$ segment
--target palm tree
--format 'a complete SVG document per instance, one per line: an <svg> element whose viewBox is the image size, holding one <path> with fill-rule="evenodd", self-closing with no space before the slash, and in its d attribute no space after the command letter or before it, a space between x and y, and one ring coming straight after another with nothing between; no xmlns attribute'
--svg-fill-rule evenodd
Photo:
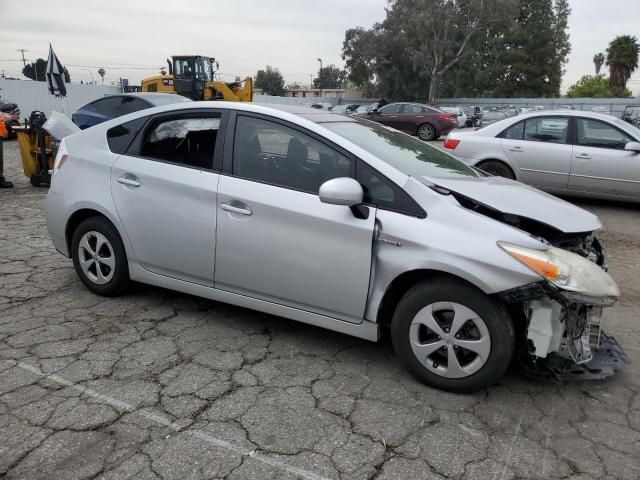
<svg viewBox="0 0 640 480"><path fill-rule="evenodd" d="M105 69L104 68L100 68L97 73L101 76L102 84L103 86L104 82L104 77L106 73Z"/></svg>
<svg viewBox="0 0 640 480"><path fill-rule="evenodd" d="M610 74L609 81L611 92L614 97L621 97L626 87L626 84L630 77L632 72L638 68L638 63L640 48L637 37L628 35L623 35L615 38L609 45L607 52L606 64L609 68Z"/></svg>
<svg viewBox="0 0 640 480"><path fill-rule="evenodd" d="M603 53L600 52L595 55L594 54L593 61L595 65L595 69L596 75L599 75L601 68L605 61L605 57Z"/></svg>

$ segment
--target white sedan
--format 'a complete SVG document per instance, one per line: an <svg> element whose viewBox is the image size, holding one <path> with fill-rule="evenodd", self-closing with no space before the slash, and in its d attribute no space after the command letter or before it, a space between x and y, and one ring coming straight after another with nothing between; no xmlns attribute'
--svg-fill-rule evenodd
<svg viewBox="0 0 640 480"><path fill-rule="evenodd" d="M445 112L455 115L457 120L457 124L459 128L464 128L466 124L467 120L467 116L461 108L455 107L441 107L440 109Z"/></svg>
<svg viewBox="0 0 640 480"><path fill-rule="evenodd" d="M475 131L453 131L446 138L443 146L465 162L494 175L515 179L552 193L628 201L640 201L640 129L610 115L583 111L542 112L529 113L500 121Z"/></svg>

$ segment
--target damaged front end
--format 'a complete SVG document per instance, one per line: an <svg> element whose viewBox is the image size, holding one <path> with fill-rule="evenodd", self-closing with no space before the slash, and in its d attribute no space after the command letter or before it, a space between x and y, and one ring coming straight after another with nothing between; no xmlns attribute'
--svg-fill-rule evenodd
<svg viewBox="0 0 640 480"><path fill-rule="evenodd" d="M518 362L525 375L559 381L584 380L601 380L613 375L617 369L630 363L628 358L616 340L603 331L603 311L615 301L612 297L591 298L563 291L545 282L541 282L500 293L501 297L512 306L514 315L524 320L526 327L520 330L520 347L517 353Z"/></svg>

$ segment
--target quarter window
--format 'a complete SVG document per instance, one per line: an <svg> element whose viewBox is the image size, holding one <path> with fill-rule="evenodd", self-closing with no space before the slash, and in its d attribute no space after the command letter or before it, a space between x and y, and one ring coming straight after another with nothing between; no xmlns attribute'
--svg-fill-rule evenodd
<svg viewBox="0 0 640 480"><path fill-rule="evenodd" d="M626 143L635 141L635 140L607 123L596 120L577 118L577 143L582 146L616 149L624 149Z"/></svg>
<svg viewBox="0 0 640 480"><path fill-rule="evenodd" d="M113 127L107 131L107 141L111 152L121 154L125 153L127 149L140 129L145 123L148 117L142 117Z"/></svg>
<svg viewBox="0 0 640 480"><path fill-rule="evenodd" d="M220 118L212 116L202 117L174 118L158 122L146 131L140 151L141 156L203 169L211 169L213 165L213 160L216 141L220 125Z"/></svg>
<svg viewBox="0 0 640 480"><path fill-rule="evenodd" d="M557 143L562 144L567 143L567 139L569 119L565 117L535 117L526 120L524 132L524 140L552 143Z"/></svg>
<svg viewBox="0 0 640 480"><path fill-rule="evenodd" d="M363 188L364 195L363 202L380 208L394 211L422 218L426 216L425 212L416 203L406 192L389 180L386 177L363 161L358 161L356 174L356 178Z"/></svg>
<svg viewBox="0 0 640 480"><path fill-rule="evenodd" d="M501 138L517 140L522 140L523 138L524 128L525 122L519 122L505 130L501 135Z"/></svg>
<svg viewBox="0 0 640 480"><path fill-rule="evenodd" d="M239 116L236 125L233 161L233 174L247 179L317 194L321 184L330 179L351 176L351 160L317 140L296 130L277 123L252 117Z"/></svg>

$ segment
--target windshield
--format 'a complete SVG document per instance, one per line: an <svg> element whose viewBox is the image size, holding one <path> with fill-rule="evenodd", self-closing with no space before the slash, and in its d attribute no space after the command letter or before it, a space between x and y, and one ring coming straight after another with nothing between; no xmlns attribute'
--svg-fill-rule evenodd
<svg viewBox="0 0 640 480"><path fill-rule="evenodd" d="M432 177L478 177L473 169L455 158L422 141L395 130L376 123L365 121L357 122L340 122L323 124L324 127L347 139L405 174L419 178L423 176Z"/></svg>

